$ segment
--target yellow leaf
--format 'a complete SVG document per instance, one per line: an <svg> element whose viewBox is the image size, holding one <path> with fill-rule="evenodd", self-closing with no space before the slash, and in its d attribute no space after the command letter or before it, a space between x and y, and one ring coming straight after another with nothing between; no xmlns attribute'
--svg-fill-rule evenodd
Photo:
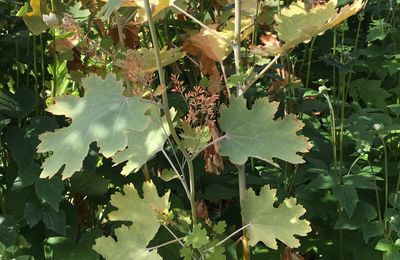
<svg viewBox="0 0 400 260"><path fill-rule="evenodd" d="M213 33L208 30L202 30L198 33L190 37L188 40L192 46L200 50L200 52L212 60L220 62L224 60L232 51L232 49L227 41L232 42L234 41L234 19L230 19L227 23L223 30L219 32L218 30L212 29ZM241 39L244 40L252 32L253 22L251 18L244 18L241 22ZM221 38L228 40L225 41L214 35L215 34L219 34Z"/></svg>
<svg viewBox="0 0 400 260"><path fill-rule="evenodd" d="M175 48L167 50L167 47L164 47L164 48L160 50L161 62L162 67L164 67L183 58L186 54L186 53L181 51L181 48ZM144 60L144 72L153 73L151 72L157 71L157 66L154 48L150 49L143 48L142 50L141 48L142 54L142 55L145 59Z"/></svg>
<svg viewBox="0 0 400 260"><path fill-rule="evenodd" d="M276 24L275 28L278 33L279 39L285 42L283 46L277 50L277 53L282 53L294 47L303 42L309 41L313 37L325 32L325 31L334 27L349 17L361 10L364 5L364 0L355 0L351 5L343 7L339 12L336 8L338 0L332 0L325 4L326 5L319 6L308 11L306 10L303 2L298 0L293 2L288 8L284 8L281 12L281 14L275 16L275 20Z"/></svg>

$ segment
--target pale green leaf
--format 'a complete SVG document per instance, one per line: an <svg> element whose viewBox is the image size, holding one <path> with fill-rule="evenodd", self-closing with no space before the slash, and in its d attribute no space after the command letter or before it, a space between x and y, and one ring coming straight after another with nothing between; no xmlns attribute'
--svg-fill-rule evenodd
<svg viewBox="0 0 400 260"><path fill-rule="evenodd" d="M219 221L218 223L213 226L213 231L217 233L218 234L223 234L225 232L227 225L225 221Z"/></svg>
<svg viewBox="0 0 400 260"><path fill-rule="evenodd" d="M270 103L266 98L260 99L256 101L251 110L246 109L246 100L242 97L237 98L231 98L229 107L223 105L220 111L221 115L219 120L221 129L225 132L227 137L221 141L221 146L219 151L220 155L229 156L231 162L237 164L243 164L247 161L248 157L254 157L268 162L274 165L273 158L278 158L294 164L305 162L301 156L296 153L307 153L311 145L306 137L297 135L296 132L303 127L303 123L296 119L295 115L289 115L282 119L273 120L278 106L277 102Z"/></svg>
<svg viewBox="0 0 400 260"><path fill-rule="evenodd" d="M208 251L205 257L205 259L210 260L225 260L226 258L225 254L224 256L225 248L221 246L215 246L217 247L213 247L212 250Z"/></svg>
<svg viewBox="0 0 400 260"><path fill-rule="evenodd" d="M165 142L171 133L165 117L161 118L160 113L155 107L152 107L150 114L150 123L147 128L141 131L136 131L132 130L127 132L128 136L128 148L125 150L117 153L112 157L114 162L118 164L127 160L127 162L120 174L127 175L132 172L137 172L143 164L144 164L158 152L162 150ZM175 116L176 112L173 108L170 112L172 118Z"/></svg>
<svg viewBox="0 0 400 260"><path fill-rule="evenodd" d="M209 242L207 235L207 231L204 229L203 229L201 224L197 224L197 225L193 227L193 231L187 236L185 237L184 242L185 240L185 245L190 246L190 244L193 248L198 249L205 245Z"/></svg>
<svg viewBox="0 0 400 260"><path fill-rule="evenodd" d="M294 248L300 246L299 240L293 236L295 235L304 236L311 231L310 224L308 221L298 219L306 212L302 205L296 204L297 200L294 198L285 199L276 209L273 205L276 199L276 191L267 185L262 187L262 188L258 197L251 188L247 190L243 202L242 215L245 221L251 225L247 228L249 239L249 245L254 246L260 241L270 248L274 249L278 249L276 239L278 239L289 247Z"/></svg>
<svg viewBox="0 0 400 260"><path fill-rule="evenodd" d="M49 12L49 10L47 6L47 1L43 0L30 0L30 4L32 9L32 11L27 13L23 16L23 20L33 34L38 35L42 33L45 30L49 28L43 19L43 15Z"/></svg>
<svg viewBox="0 0 400 260"><path fill-rule="evenodd" d="M137 191L133 185L125 185L123 189L124 195L122 193L118 193L111 196L111 204L118 209L108 214L109 219L113 221L117 220L121 221L132 221L134 226L140 227L144 234L143 235L150 241L156 234L160 226L159 217L158 219L159 214L168 210L170 206L169 199L170 192L169 191L163 196L159 198L155 185L151 182L145 182L143 185L143 199L139 196Z"/></svg>
<svg viewBox="0 0 400 260"><path fill-rule="evenodd" d="M50 107L46 110L56 115L64 115L72 119L70 126L40 135L41 142L38 147L38 152L53 152L43 163L41 177L50 177L57 173L64 164L63 179L70 177L77 171L81 169L83 160L87 154L91 143L96 142L102 154L108 158L112 156L118 151L125 149L128 144L126 130L144 130L147 126L150 119L143 114L148 108L148 104L135 97L126 97L122 95L123 89L122 82L118 82L114 74L108 74L104 80L96 75L92 75L82 80L83 86L86 91L86 96L82 98L71 96L64 96L56 98L56 104Z"/></svg>
<svg viewBox="0 0 400 260"><path fill-rule="evenodd" d="M110 237L101 237L96 239L96 243L93 247L94 250L100 254L105 258L110 260L119 259L162 260L161 256L157 252L157 250L148 251L147 245L151 239L146 238L145 233L140 226L134 226L130 228L125 226L123 226L115 230L115 234L118 240L114 242L114 239Z"/></svg>
<svg viewBox="0 0 400 260"><path fill-rule="evenodd" d="M168 49L165 47L160 50L161 65L164 67L177 61L185 57L186 53L181 51L181 48L176 48ZM144 62L144 71L149 73L157 71L157 66L155 52L154 48L150 49L142 48L141 50L141 54L145 57Z"/></svg>

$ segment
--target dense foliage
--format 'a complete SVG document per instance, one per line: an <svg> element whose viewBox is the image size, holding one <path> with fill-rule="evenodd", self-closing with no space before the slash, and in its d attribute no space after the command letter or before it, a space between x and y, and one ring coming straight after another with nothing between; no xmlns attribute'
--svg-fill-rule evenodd
<svg viewBox="0 0 400 260"><path fill-rule="evenodd" d="M400 254L400 0L357 0L278 1L272 0L80 0L26 0L22 1L0 0L0 259L215 259L343 259L399 260Z"/></svg>

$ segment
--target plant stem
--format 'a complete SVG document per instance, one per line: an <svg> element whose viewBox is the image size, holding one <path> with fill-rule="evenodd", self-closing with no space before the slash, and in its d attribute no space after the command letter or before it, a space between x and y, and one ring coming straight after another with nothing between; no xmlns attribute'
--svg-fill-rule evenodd
<svg viewBox="0 0 400 260"><path fill-rule="evenodd" d="M281 54L277 54L274 58L274 59L269 62L269 64L265 67L249 81L247 82L242 91L242 95L243 94L259 79L264 75L281 56Z"/></svg>
<svg viewBox="0 0 400 260"><path fill-rule="evenodd" d="M339 175L338 177L337 157L337 153L336 134L335 113L331 102L329 97L330 96L324 93L323 95L325 98L327 100L330 111L331 117L331 128L332 146L332 150L334 170L338 178L339 181L340 179Z"/></svg>
<svg viewBox="0 0 400 260"><path fill-rule="evenodd" d="M217 143L226 138L227 138L227 135L223 135L204 146L198 151L190 157L191 160L195 159L197 156L207 148Z"/></svg>
<svg viewBox="0 0 400 260"><path fill-rule="evenodd" d="M153 247L148 248L148 251L156 250L157 249L168 245L171 244L175 243L184 239L184 237L180 238L178 238L164 243Z"/></svg>
<svg viewBox="0 0 400 260"><path fill-rule="evenodd" d="M306 82L305 87L308 88L309 88L309 83L311 71L311 62L313 50L313 48L315 41L316 37L313 37L312 41L311 41L309 50L308 55L307 71Z"/></svg>
<svg viewBox="0 0 400 260"><path fill-rule="evenodd" d="M178 240L179 244L183 247L187 247L182 243L181 238L180 240L167 225L163 224L163 227L167 229L170 234L177 240Z"/></svg>
<svg viewBox="0 0 400 260"><path fill-rule="evenodd" d="M36 37L37 36L33 35L33 58L34 76L35 84L34 88L35 94L35 114L38 115L39 113L39 86L37 77L38 73L37 68L37 64L36 41Z"/></svg>
<svg viewBox="0 0 400 260"><path fill-rule="evenodd" d="M235 26L234 30L235 36L235 44L233 47L234 53L235 67L235 71L237 75L241 74L240 68L240 64L241 58L240 59L241 37L241 0L235 0ZM246 189L245 165L237 165L238 172L239 190L240 206L242 210L242 201L244 200ZM250 260L250 250L248 242L248 238L247 233L245 229L243 229L243 237L242 242L243 256L242 256L244 260ZM237 96L242 96L246 89L246 85L238 85L237 88ZM242 216L242 225L246 227L246 223Z"/></svg>
<svg viewBox="0 0 400 260"><path fill-rule="evenodd" d="M197 223L196 218L196 210L195 193L194 178L193 165L186 150L183 145L176 131L172 122L171 116L169 112L168 98L166 90L162 95L163 108L164 112L172 137L182 153L184 157L188 162L190 182L190 200L192 215L192 221L194 225ZM153 45L155 51L156 61L160 83L162 85L166 86L164 70L161 63L160 50L159 50L156 31L153 20L149 0L144 0L144 6L145 12L147 17Z"/></svg>
<svg viewBox="0 0 400 260"><path fill-rule="evenodd" d="M225 238L219 242L215 245L205 250L204 252L212 251L215 247L222 245L224 243L229 239L234 236L241 231L251 226L251 224L248 224L235 231Z"/></svg>

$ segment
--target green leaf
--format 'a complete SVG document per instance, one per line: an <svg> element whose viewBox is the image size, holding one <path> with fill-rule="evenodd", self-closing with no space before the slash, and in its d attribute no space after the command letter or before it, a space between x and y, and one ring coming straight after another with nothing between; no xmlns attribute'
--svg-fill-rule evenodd
<svg viewBox="0 0 400 260"><path fill-rule="evenodd" d="M164 169L159 176L162 180L166 181L170 181L174 179L179 178L175 172L171 169Z"/></svg>
<svg viewBox="0 0 400 260"><path fill-rule="evenodd" d="M181 51L181 48L176 48L168 49L165 47L160 50L161 66L164 67L177 61L181 59L186 56L186 53ZM150 73L157 71L157 65L155 53L155 49L154 48L150 49L143 48L142 47L141 52L144 58L145 56L144 63L144 71Z"/></svg>
<svg viewBox="0 0 400 260"><path fill-rule="evenodd" d="M192 260L193 258L193 252L191 248L186 247L182 247L180 250L180 256L183 257L183 260Z"/></svg>
<svg viewBox="0 0 400 260"><path fill-rule="evenodd" d="M219 221L218 223L213 226L213 231L217 233L218 234L223 234L225 232L227 225L225 221Z"/></svg>
<svg viewBox="0 0 400 260"><path fill-rule="evenodd" d="M108 189L109 180L104 179L101 175L95 173L89 172L78 172L72 176L70 182L71 180L71 192L74 193L80 193L85 195L94 196L100 196L106 193Z"/></svg>
<svg viewBox="0 0 400 260"><path fill-rule="evenodd" d="M56 104L46 109L50 112L56 115L64 115L71 118L72 122L70 126L40 135L41 142L38 147L38 152L54 152L44 162L42 166L43 170L41 174L41 178L50 177L57 173L64 164L65 166L62 175L63 179L70 177L77 171L81 169L83 160L87 154L89 146L92 142L96 142L102 154L108 158L112 156L118 151L123 150L127 145L127 130L142 130L146 128L149 120L144 114L149 106L136 97L126 97L122 95L123 89L122 82L117 81L115 75L109 73L104 80L98 76L92 75L82 80L83 86L86 91L86 96L82 98L71 96L65 96L56 98Z"/></svg>
<svg viewBox="0 0 400 260"><path fill-rule="evenodd" d="M47 1L43 0L30 0L30 4L32 8L32 11L27 13L23 16L23 19L25 23L33 34L38 35L44 31L45 30L49 28L42 18L43 14L49 13L48 12Z"/></svg>
<svg viewBox="0 0 400 260"><path fill-rule="evenodd" d="M385 255L384 259L387 260L396 260L400 259L400 247L395 243L394 243L386 238L382 238L377 244L375 248L377 250L385 252ZM399 240L395 241L398 242L398 241Z"/></svg>
<svg viewBox="0 0 400 260"><path fill-rule="evenodd" d="M243 164L247 161L248 157L255 157L277 166L273 161L273 157L295 164L304 162L301 156L296 153L307 153L311 145L306 137L296 135L296 132L303 127L303 123L296 119L295 115L289 115L282 119L273 120L278 106L277 102L270 103L265 98L257 100L253 106L252 110L246 109L246 100L242 97L238 98L231 98L229 108L223 105L220 110L221 116L219 120L221 129L225 132L227 137L221 141L220 155L229 156L232 163L237 164Z"/></svg>
<svg viewBox="0 0 400 260"><path fill-rule="evenodd" d="M35 105L35 95L33 91L27 88L18 88L15 94L14 94L4 89L0 89L0 112L8 117L16 118L21 119L27 116L31 112L32 112Z"/></svg>
<svg viewBox="0 0 400 260"><path fill-rule="evenodd" d="M202 127L197 127L193 129L190 125L190 124L186 122L182 122L182 127L183 131L184 132L179 135L183 138L182 142L184 146L190 153L194 153L200 149L200 148L205 146L211 138L210 130L208 126Z"/></svg>
<svg viewBox="0 0 400 260"><path fill-rule="evenodd" d="M193 231L188 235L185 237L184 242L185 240L185 245L190 246L190 244L193 248L198 249L207 244L208 244L209 240L207 235L207 231L204 229L203 229L201 224L197 224L197 225L193 227Z"/></svg>
<svg viewBox="0 0 400 260"><path fill-rule="evenodd" d="M333 193L335 197L339 202L340 204L344 209L350 218L351 218L353 214L359 200L356 189L352 186L344 185L337 185L333 187Z"/></svg>
<svg viewBox="0 0 400 260"><path fill-rule="evenodd" d="M143 199L139 197L139 194L133 185L125 185L123 189L124 195L118 193L111 196L111 204L118 209L108 214L109 219L113 221L117 220L132 221L134 226L140 227L145 235L146 239L150 241L156 234L160 226L159 217L158 219L159 214L168 210L170 206L169 199L170 192L168 191L164 196L160 197L158 195L157 190L153 182L145 182L143 185Z"/></svg>
<svg viewBox="0 0 400 260"><path fill-rule="evenodd" d="M91 248L95 242L95 238L102 234L99 229L93 229L82 233L78 243L69 239L64 237L51 237L46 240L46 244L51 247L53 251L52 258L54 260L73 260L77 259L90 260L95 260L99 259L99 255Z"/></svg>
<svg viewBox="0 0 400 260"><path fill-rule="evenodd" d="M370 222L363 227L362 232L365 243L367 244L370 238L384 235L385 228L383 223L380 221L376 221L374 222Z"/></svg>
<svg viewBox="0 0 400 260"><path fill-rule="evenodd" d="M211 202L218 202L222 200L226 200L231 199L238 195L238 191L219 184L211 184L206 187L204 194L204 198Z"/></svg>
<svg viewBox="0 0 400 260"><path fill-rule="evenodd" d="M38 178L35 183L35 191L38 197L43 200L51 206L55 211L59 211L59 203L61 202L62 198L62 193L64 189L64 184L59 176L54 176L50 179L40 179Z"/></svg>
<svg viewBox="0 0 400 260"><path fill-rule="evenodd" d="M159 260L162 260L161 256L157 253L157 250L148 251L147 244L152 240L147 238L149 237L142 231L140 226L136 226L130 227L123 226L115 230L115 234L118 239L117 241L110 237L103 237L96 239L96 243L92 248L105 258L110 260L117 259Z"/></svg>
<svg viewBox="0 0 400 260"><path fill-rule="evenodd" d="M48 205L44 204L44 205L37 202L30 202L25 205L24 218L27 222L31 228L37 224L41 219L47 228L52 230L60 234L65 235L66 233L66 216L64 211L60 210L57 212L52 208Z"/></svg>
<svg viewBox="0 0 400 260"><path fill-rule="evenodd" d="M249 244L254 247L260 240L267 246L273 249L278 249L276 239L281 241L289 247L294 248L300 246L299 240L294 237L294 235L304 236L311 231L310 224L308 221L298 219L306 212L302 205L296 205L297 200L294 198L285 199L276 209L273 205L276 199L276 190L266 185L261 188L260 195L256 196L255 192L251 188L247 190L243 201L242 214L244 220L251 225L247 229L249 237Z"/></svg>
<svg viewBox="0 0 400 260"><path fill-rule="evenodd" d="M369 80L365 78L361 78L352 82L351 85L353 90L351 92L354 99L359 96L366 105L381 108L385 108L387 105L385 100L393 95L389 93L389 92L382 87L382 81L378 80ZM357 94L353 93L357 90Z"/></svg>
<svg viewBox="0 0 400 260"><path fill-rule="evenodd" d="M18 232L18 223L15 217L7 215L0 215L0 243L4 244L7 247L14 245Z"/></svg>
<svg viewBox="0 0 400 260"><path fill-rule="evenodd" d="M171 133L166 119L159 116L160 112L153 106L150 113L150 123L147 128L141 131L128 131L128 148L125 150L117 153L112 157L114 162L117 164L127 161L127 162L120 174L127 175L133 172L137 172L140 168L143 165L157 153L162 150L165 142ZM176 112L173 108L170 112L172 118L175 116Z"/></svg>
<svg viewBox="0 0 400 260"><path fill-rule="evenodd" d="M213 247L213 249L207 252L205 259L210 260L225 260L226 258L225 254L224 256L225 248L221 246L215 246L217 247Z"/></svg>

